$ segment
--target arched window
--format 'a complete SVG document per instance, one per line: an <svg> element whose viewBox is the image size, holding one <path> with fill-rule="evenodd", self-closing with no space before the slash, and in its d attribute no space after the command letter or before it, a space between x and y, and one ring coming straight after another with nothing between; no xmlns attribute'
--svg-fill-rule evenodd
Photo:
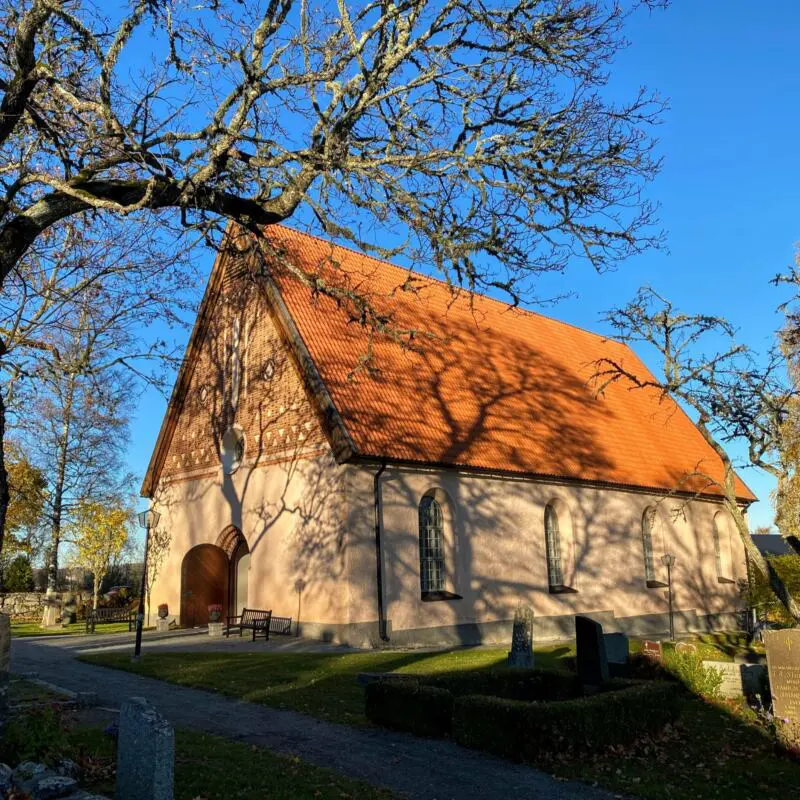
<svg viewBox="0 0 800 800"><path fill-rule="evenodd" d="M642 519L642 533L643 555L645 571L645 577L648 584L652 583L657 581L654 553L653 540L653 531L656 515L655 508L650 507L645 510Z"/></svg>
<svg viewBox="0 0 800 800"><path fill-rule="evenodd" d="M713 524L713 540L714 544L717 574L718 578L723 576L723 569L720 532L719 527L719 515L714 517Z"/></svg>
<svg viewBox="0 0 800 800"><path fill-rule="evenodd" d="M433 592L441 592L445 590L444 528L444 517L441 505L434 497L426 495L422 499L419 506L420 573L421 579L421 590L423 595Z"/></svg>
<svg viewBox="0 0 800 800"><path fill-rule="evenodd" d="M715 555L717 578L720 583L734 583L734 571L729 528L727 524L727 517L721 512L714 515L712 531Z"/></svg>
<svg viewBox="0 0 800 800"><path fill-rule="evenodd" d="M561 550L561 539L557 512L551 503L545 507L544 519L549 586L551 590L560 589L564 585Z"/></svg>

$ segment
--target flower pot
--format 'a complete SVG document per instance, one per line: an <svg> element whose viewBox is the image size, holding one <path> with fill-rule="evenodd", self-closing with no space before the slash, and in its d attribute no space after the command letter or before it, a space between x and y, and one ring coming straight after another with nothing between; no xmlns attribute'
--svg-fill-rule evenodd
<svg viewBox="0 0 800 800"><path fill-rule="evenodd" d="M166 619L169 613L168 606L167 604L161 604L158 608L158 619Z"/></svg>

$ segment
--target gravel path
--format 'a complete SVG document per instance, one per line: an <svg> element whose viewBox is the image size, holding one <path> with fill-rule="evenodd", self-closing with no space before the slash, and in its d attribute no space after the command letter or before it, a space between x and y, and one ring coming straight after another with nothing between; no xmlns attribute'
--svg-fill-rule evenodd
<svg viewBox="0 0 800 800"><path fill-rule="evenodd" d="M615 795L584 784L556 780L546 773L462 748L448 741L422 739L375 729L363 730L321 721L297 712L278 710L119 671L79 662L74 657L87 647L71 637L13 640L11 662L14 673L36 672L41 679L73 691L89 691L97 693L101 705L117 708L129 696L145 696L175 727L189 727L299 757L304 760L420 800L522 800L545 798L556 800L607 800Z"/></svg>

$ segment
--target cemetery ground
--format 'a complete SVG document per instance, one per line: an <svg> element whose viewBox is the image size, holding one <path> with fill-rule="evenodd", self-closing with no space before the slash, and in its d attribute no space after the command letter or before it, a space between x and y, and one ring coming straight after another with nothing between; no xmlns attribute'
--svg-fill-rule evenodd
<svg viewBox="0 0 800 800"><path fill-rule="evenodd" d="M215 652L145 653L139 664L132 664L128 652L108 652L80 656L89 663L120 669L189 687L204 689L228 696L277 708L299 711L327 721L356 725L365 725L363 688L356 683L356 676L362 672L389 672L435 674L489 669L506 664L507 648L468 648L442 652L398 651L296 653L258 652L223 653ZM700 659L731 661L735 655L747 652L744 636L731 633L703 635L692 639ZM535 650L536 668L548 670L566 670L575 656L574 642L539 646ZM631 639L631 653L641 652L642 640ZM665 642L665 652L669 653L674 647Z"/></svg>
<svg viewBox="0 0 800 800"><path fill-rule="evenodd" d="M708 700L689 694L683 702L679 721L661 734L581 759L564 754L535 765L560 778L577 779L628 795L659 800L689 796L696 800L723 797L737 799L788 795L800 784L800 762L779 749L765 722L742 701ZM368 727L364 712L363 689L354 680L359 672L388 672L437 674L490 669L504 664L507 650L476 648L437 653L407 652L331 653L167 653L146 655L138 665L131 664L128 654L103 653L82 658L90 663L115 667L191 687L201 688L255 703L299 711L326 720ZM747 651L742 637L730 634L698 637L693 640L699 659L728 660ZM535 649L537 668L568 670L575 648L567 643ZM641 650L641 642L631 641L631 652ZM671 647L667 644L666 655L669 660Z"/></svg>
<svg viewBox="0 0 800 800"><path fill-rule="evenodd" d="M176 733L175 800L195 800L199 798L254 800L267 796L276 800L340 799L346 797L355 800L391 800L391 793L325 769L304 763L299 759L274 754L266 750L189 729L179 729ZM47 761L52 756L72 759L79 767L84 788L110 797L114 795L115 741L105 730L115 717L101 710L61 711L55 705L62 697L30 681L16 679L11 681L10 702L18 707L0 744L0 762Z"/></svg>

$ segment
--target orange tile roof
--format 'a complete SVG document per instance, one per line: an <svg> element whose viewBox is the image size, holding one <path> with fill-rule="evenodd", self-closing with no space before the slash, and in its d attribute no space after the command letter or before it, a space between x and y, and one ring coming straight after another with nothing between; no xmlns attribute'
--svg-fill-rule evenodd
<svg viewBox="0 0 800 800"><path fill-rule="evenodd" d="M368 332L328 297L315 296L299 281L273 265L273 278L359 455L364 456L668 490L718 492L703 479L685 480L690 473L700 471L720 480L723 465L687 415L670 399L649 390L630 390L619 381L597 398L590 384L595 362L606 355L622 361L634 371L649 374L634 352L623 344L533 312L515 309L485 296L454 295L447 284L282 226L273 226L268 234L292 264L368 296L375 309L391 316L395 327L428 331L438 338L416 337L414 352L385 335L375 336L371 371L358 368L368 350ZM743 500L756 499L740 480L739 493ZM402 289L412 273L417 291Z"/></svg>

